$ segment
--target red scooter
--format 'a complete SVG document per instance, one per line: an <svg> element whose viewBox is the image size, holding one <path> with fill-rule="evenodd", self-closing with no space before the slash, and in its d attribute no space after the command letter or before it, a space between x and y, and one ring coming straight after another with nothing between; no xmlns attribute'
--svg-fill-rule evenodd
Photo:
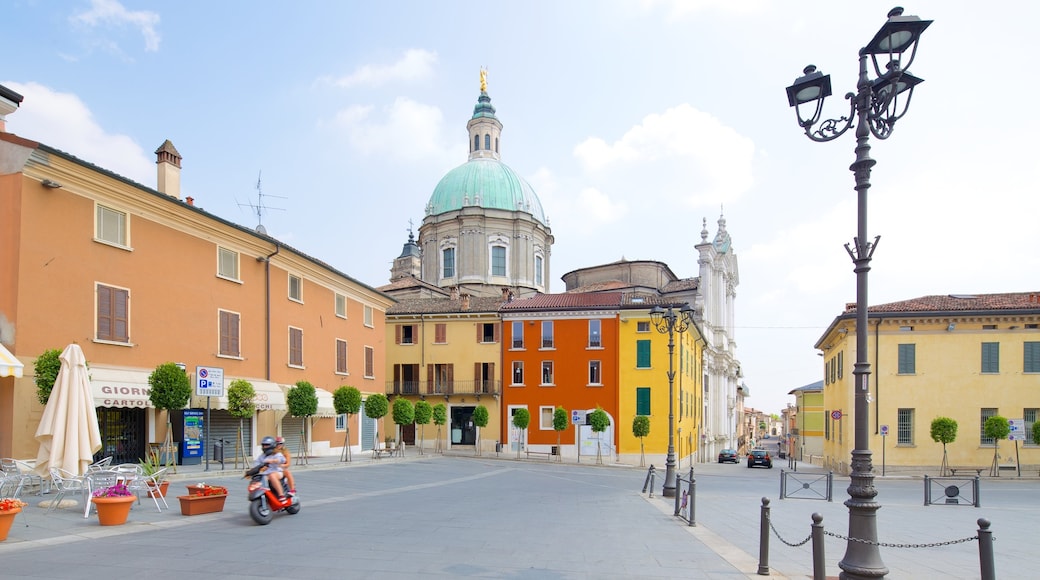
<svg viewBox="0 0 1040 580"><path fill-rule="evenodd" d="M294 494L287 496L284 500L280 500L271 489L268 480L268 476L261 471L265 466L261 465L246 470L245 477L251 478L248 488L250 517L258 524L265 525L270 523L275 512L282 511L291 514L297 514L301 508L299 501Z"/></svg>

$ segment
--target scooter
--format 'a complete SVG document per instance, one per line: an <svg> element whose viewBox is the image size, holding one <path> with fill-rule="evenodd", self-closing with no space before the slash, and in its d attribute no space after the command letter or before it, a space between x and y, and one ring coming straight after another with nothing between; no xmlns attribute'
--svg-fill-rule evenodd
<svg viewBox="0 0 1040 580"><path fill-rule="evenodd" d="M251 468L245 472L245 477L251 477L248 487L249 507L250 516L257 524L266 525L270 523L275 512L284 511L289 514L297 514L301 508L298 498L294 495L287 496L284 501L279 499L270 488L267 475L261 472L264 466L262 465Z"/></svg>

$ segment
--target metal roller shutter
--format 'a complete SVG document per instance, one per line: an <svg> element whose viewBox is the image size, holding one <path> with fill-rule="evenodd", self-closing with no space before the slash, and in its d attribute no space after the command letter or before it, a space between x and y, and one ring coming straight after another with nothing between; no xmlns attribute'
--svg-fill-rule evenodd
<svg viewBox="0 0 1040 580"><path fill-rule="evenodd" d="M305 418L299 417L285 416L282 421L282 435L286 441L286 445L294 458L303 456L304 448L302 444L303 427Z"/></svg>
<svg viewBox="0 0 1040 580"><path fill-rule="evenodd" d="M215 460L213 453L213 444L222 439L224 440L224 464L235 464L236 443L240 423L238 418L232 416L225 410L210 410L209 439L206 447L211 461ZM241 452L245 458L247 465L253 458L253 448L254 440L252 432L252 421L247 419L242 421L244 446Z"/></svg>

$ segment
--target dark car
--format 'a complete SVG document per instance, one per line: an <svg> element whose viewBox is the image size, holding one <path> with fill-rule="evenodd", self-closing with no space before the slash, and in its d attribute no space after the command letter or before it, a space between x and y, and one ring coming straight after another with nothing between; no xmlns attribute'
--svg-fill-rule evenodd
<svg viewBox="0 0 1040 580"><path fill-rule="evenodd" d="M758 449L754 449L749 453L747 461L747 467L751 468L757 465L761 465L772 469L772 462L770 454L766 450Z"/></svg>
<svg viewBox="0 0 1040 580"><path fill-rule="evenodd" d="M727 462L738 463L738 459L737 452L732 449L722 449L718 456L718 462L723 463Z"/></svg>

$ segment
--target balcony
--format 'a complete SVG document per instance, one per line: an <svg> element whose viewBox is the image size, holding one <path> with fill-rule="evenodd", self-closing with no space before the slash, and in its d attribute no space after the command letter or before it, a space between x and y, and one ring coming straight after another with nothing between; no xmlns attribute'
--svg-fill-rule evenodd
<svg viewBox="0 0 1040 580"><path fill-rule="evenodd" d="M399 395L424 396L446 396L456 395L460 396L469 395L477 396L482 395L491 395L498 396L501 392L501 380L468 380L436 381L432 382L424 381L387 381L386 386L386 395L391 396Z"/></svg>

